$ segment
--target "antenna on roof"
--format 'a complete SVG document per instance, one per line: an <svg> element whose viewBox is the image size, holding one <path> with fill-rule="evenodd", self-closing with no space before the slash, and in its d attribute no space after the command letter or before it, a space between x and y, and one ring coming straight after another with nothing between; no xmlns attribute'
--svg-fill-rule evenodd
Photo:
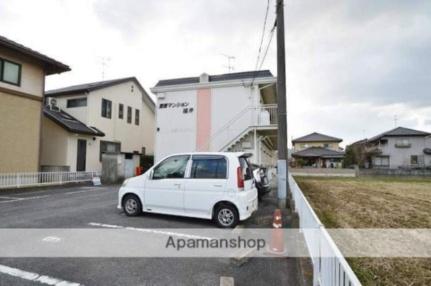
<svg viewBox="0 0 431 286"><path fill-rule="evenodd" d="M235 56L224 54L220 54L223 56L227 59L228 64L227 66L225 65L223 66L227 68L229 73L233 71L234 69L233 63L232 63L236 58Z"/></svg>
<svg viewBox="0 0 431 286"><path fill-rule="evenodd" d="M100 57L99 60L100 60L101 68L101 72L102 80L106 79L105 78L106 70L108 66L110 61L111 61L111 58L109 57Z"/></svg>
<svg viewBox="0 0 431 286"><path fill-rule="evenodd" d="M397 127L398 117L397 115L394 115L394 127Z"/></svg>

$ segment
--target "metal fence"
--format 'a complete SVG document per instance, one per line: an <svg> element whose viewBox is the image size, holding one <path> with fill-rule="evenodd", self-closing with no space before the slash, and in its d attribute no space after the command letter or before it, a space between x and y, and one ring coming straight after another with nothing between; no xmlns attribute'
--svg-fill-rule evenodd
<svg viewBox="0 0 431 286"><path fill-rule="evenodd" d="M254 107L250 108L256 112L257 113L253 116L257 119L256 125L258 126L262 126L277 125L278 123L278 116L277 118L278 113L277 112L278 108L276 104L269 104L265 105L260 105L256 107Z"/></svg>
<svg viewBox="0 0 431 286"><path fill-rule="evenodd" d="M346 285L351 286L359 286L361 284L339 249L336 245L310 205L299 187L291 175L289 177L289 183L295 205L295 210L298 214L299 218L299 226L303 233L306 245L308 249L313 265L313 285L332 286Z"/></svg>
<svg viewBox="0 0 431 286"><path fill-rule="evenodd" d="M99 175L97 172L35 172L33 173L0 173L0 189L4 189L17 188L37 186L48 185L59 185L67 183L78 182L82 182L91 181L95 177Z"/></svg>

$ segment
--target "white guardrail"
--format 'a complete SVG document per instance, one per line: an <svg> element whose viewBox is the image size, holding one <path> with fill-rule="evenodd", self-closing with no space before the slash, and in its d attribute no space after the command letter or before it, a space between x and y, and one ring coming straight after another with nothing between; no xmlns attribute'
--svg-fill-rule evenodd
<svg viewBox="0 0 431 286"><path fill-rule="evenodd" d="M67 183L92 181L94 177L98 176L98 172L34 172L32 173L0 173L0 189L4 189L28 187L36 186L49 185L59 185Z"/></svg>
<svg viewBox="0 0 431 286"><path fill-rule="evenodd" d="M332 286L346 285L349 286L358 286L362 285L327 231L319 219L292 176L289 174L289 183L295 205L295 210L298 214L299 218L299 227L303 230L304 239L312 261L313 267L313 285ZM314 230L318 229L320 235L316 235L316 231L306 231L307 229Z"/></svg>

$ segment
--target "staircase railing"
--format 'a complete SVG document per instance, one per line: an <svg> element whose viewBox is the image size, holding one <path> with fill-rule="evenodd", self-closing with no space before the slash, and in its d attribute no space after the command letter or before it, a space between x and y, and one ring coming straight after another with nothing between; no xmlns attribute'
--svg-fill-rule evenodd
<svg viewBox="0 0 431 286"><path fill-rule="evenodd" d="M197 148L197 151L202 151L207 150L216 151L220 151L222 150L211 150L212 145L217 140L221 138L227 138L219 143L219 147L223 146L230 141L239 135L250 126L271 126L277 125L277 104L272 104L270 105L247 106L239 112L226 123L210 136L208 140L201 148ZM240 120L246 121L240 126L233 128ZM246 115L249 116L249 119L245 118ZM233 133L232 135L229 133Z"/></svg>

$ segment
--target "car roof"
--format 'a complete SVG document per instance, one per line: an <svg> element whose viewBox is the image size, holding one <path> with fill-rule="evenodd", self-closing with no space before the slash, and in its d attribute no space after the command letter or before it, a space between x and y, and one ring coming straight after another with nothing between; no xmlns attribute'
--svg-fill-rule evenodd
<svg viewBox="0 0 431 286"><path fill-rule="evenodd" d="M183 153L173 153L169 155L168 154L165 158L178 155L218 155L222 155L228 157L238 157L248 154L244 152L185 152Z"/></svg>

